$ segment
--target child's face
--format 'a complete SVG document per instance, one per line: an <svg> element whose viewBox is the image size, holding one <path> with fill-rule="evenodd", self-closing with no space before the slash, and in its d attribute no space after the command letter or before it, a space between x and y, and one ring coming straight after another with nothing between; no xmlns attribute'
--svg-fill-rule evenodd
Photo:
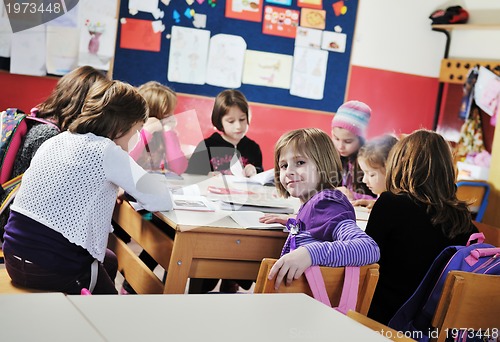
<svg viewBox="0 0 500 342"><path fill-rule="evenodd" d="M374 168L366 162L365 158L359 157L358 160L360 167L364 173L363 179L362 180L373 193L378 195L386 190L385 175L385 167Z"/></svg>
<svg viewBox="0 0 500 342"><path fill-rule="evenodd" d="M229 110L222 118L222 126L224 130L224 135L227 140L232 143L236 145L246 134L248 130L248 124L247 115L243 112L236 106L232 106Z"/></svg>
<svg viewBox="0 0 500 342"><path fill-rule="evenodd" d="M119 146L125 151L128 152L129 150L129 145L133 146L133 144L130 144L131 139L136 136L138 132L142 129L144 123L141 121L139 121L122 136L113 140Z"/></svg>
<svg viewBox="0 0 500 342"><path fill-rule="evenodd" d="M308 157L297 153L290 148L284 148L281 153L279 158L280 178L280 182L292 197L297 197L304 203L316 193L320 178L318 172L316 164Z"/></svg>
<svg viewBox="0 0 500 342"><path fill-rule="evenodd" d="M336 149L342 157L347 157L354 153L358 151L361 146L360 138L348 130L338 127L332 127L332 139Z"/></svg>

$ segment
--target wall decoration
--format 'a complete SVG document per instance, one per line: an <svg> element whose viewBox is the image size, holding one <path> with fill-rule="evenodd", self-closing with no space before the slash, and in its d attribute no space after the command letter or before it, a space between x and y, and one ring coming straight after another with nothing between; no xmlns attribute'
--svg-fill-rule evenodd
<svg viewBox="0 0 500 342"><path fill-rule="evenodd" d="M342 33L323 31L322 34L322 39L321 48L325 50L343 53L345 52L347 38L346 34Z"/></svg>
<svg viewBox="0 0 500 342"><path fill-rule="evenodd" d="M262 0L226 0L225 15L227 18L231 18L256 22L260 22L262 18Z"/></svg>
<svg viewBox="0 0 500 342"><path fill-rule="evenodd" d="M319 100L323 99L327 65L328 59L328 52L321 50L311 49L295 46L293 69L292 76L292 82L290 92L293 95L311 99ZM330 94L330 96L334 96L334 94Z"/></svg>
<svg viewBox="0 0 500 342"><path fill-rule="evenodd" d="M322 34L323 31L309 28L302 27L298 27L295 42L295 46L299 46L304 47L320 49L321 48Z"/></svg>
<svg viewBox="0 0 500 342"><path fill-rule="evenodd" d="M228 88L239 88L241 83L245 53L247 46L243 38L239 36L222 34L218 34L213 36L210 40L210 44L207 67L206 83L214 86L218 86Z"/></svg>
<svg viewBox="0 0 500 342"><path fill-rule="evenodd" d="M318 10L306 8L301 9L301 15L300 26L318 29L323 30L326 26L326 11L322 10Z"/></svg>
<svg viewBox="0 0 500 342"><path fill-rule="evenodd" d="M290 89L291 73L293 58L287 55L248 50L246 52L244 69L243 74L243 83L277 88Z"/></svg>
<svg viewBox="0 0 500 342"><path fill-rule="evenodd" d="M299 11L293 10L286 8L277 7L271 6L265 6L264 12L264 16L263 27L262 32L266 34L292 38L296 37L296 31L298 26L299 20Z"/></svg>
<svg viewBox="0 0 500 342"><path fill-rule="evenodd" d="M161 47L161 30L155 30L153 21L149 20L145 20L128 18L122 18L120 22L121 24L120 48L159 52Z"/></svg>

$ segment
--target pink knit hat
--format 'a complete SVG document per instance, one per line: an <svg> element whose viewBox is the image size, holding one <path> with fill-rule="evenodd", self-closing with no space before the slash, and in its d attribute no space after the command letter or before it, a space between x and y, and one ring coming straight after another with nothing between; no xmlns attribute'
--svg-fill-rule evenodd
<svg viewBox="0 0 500 342"><path fill-rule="evenodd" d="M371 113L371 108L363 102L352 100L354 101L349 101L343 104L338 108L337 112L332 120L332 127L338 127L343 128L362 138L365 138L366 130L370 119Z"/></svg>

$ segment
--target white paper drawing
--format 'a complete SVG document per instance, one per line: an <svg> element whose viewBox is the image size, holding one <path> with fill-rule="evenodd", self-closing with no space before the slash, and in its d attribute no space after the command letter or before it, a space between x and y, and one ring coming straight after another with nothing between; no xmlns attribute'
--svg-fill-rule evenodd
<svg viewBox="0 0 500 342"><path fill-rule="evenodd" d="M39 76L46 75L46 67L45 63L46 53L46 29L44 25L40 25L33 28L29 29L13 34L12 41L10 72L14 74L21 74Z"/></svg>
<svg viewBox="0 0 500 342"><path fill-rule="evenodd" d="M343 33L332 32L328 31L323 31L322 41L321 46L322 49L335 52L341 53L345 53L346 45L347 35Z"/></svg>
<svg viewBox="0 0 500 342"><path fill-rule="evenodd" d="M10 57L11 53L11 42L13 33L10 24L7 14L3 12L3 15L0 15L0 57ZM1 9L4 5L0 5Z"/></svg>
<svg viewBox="0 0 500 342"><path fill-rule="evenodd" d="M322 35L322 31L315 29L303 27L298 27L295 39L295 46L297 46L320 49L321 45Z"/></svg>
<svg viewBox="0 0 500 342"><path fill-rule="evenodd" d="M216 34L210 40L210 44L207 67L206 83L214 86L218 86L228 88L239 88L241 85L244 58L247 45L243 38L239 36L223 34Z"/></svg>
<svg viewBox="0 0 500 342"><path fill-rule="evenodd" d="M80 31L78 28L54 26L47 26L47 51L46 60L47 74L64 75L72 70L77 66L79 50L79 45Z"/></svg>
<svg viewBox="0 0 500 342"><path fill-rule="evenodd" d="M47 23L51 26L77 27L78 25L78 21L79 5L77 4L76 6L72 8L72 9L61 16L54 19Z"/></svg>
<svg viewBox="0 0 500 342"><path fill-rule="evenodd" d="M486 113L491 116L495 114L500 106L500 77L491 71L486 68L481 66L479 70L478 77L476 83L474 87L474 98L478 106Z"/></svg>
<svg viewBox="0 0 500 342"><path fill-rule="evenodd" d="M176 26L172 26L171 35L170 48L167 77L170 82L175 82L193 84L205 84L206 72L210 35L210 31Z"/></svg>
<svg viewBox="0 0 500 342"><path fill-rule="evenodd" d="M300 47L295 47L294 54L294 59L292 77L292 82L290 90L291 95L317 100L323 99L327 65L328 59L328 52L323 50L319 50Z"/></svg>
<svg viewBox="0 0 500 342"><path fill-rule="evenodd" d="M80 41L78 65L89 65L101 70L109 70L111 60L114 55L115 40L117 23L117 19L97 15L93 14L84 21L84 25L80 29Z"/></svg>
<svg viewBox="0 0 500 342"><path fill-rule="evenodd" d="M144 12L151 13L155 18L156 19L163 18L164 14L164 12L159 9L159 0L129 0L129 4L128 5L130 14L133 15L137 14L139 11Z"/></svg>
<svg viewBox="0 0 500 342"><path fill-rule="evenodd" d="M245 58L242 83L249 84L287 89L290 88L292 64L294 60L292 56L280 54L263 52L259 51L247 50L245 54Z"/></svg>

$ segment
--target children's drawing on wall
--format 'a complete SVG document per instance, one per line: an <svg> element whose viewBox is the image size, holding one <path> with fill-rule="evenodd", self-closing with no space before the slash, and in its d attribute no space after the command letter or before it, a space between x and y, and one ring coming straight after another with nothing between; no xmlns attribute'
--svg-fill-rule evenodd
<svg viewBox="0 0 500 342"><path fill-rule="evenodd" d="M94 0L88 0L79 2L79 11L78 18L80 30L80 41L78 66L89 65L97 69L104 70L109 70L112 58L114 57L117 22L116 14L117 0L102 1Z"/></svg>
<svg viewBox="0 0 500 342"><path fill-rule="evenodd" d="M493 72L482 66L479 69L478 77L474 88L474 98L477 105L486 113L494 118L489 122L493 125L496 125L496 114L499 110L500 104L500 77L493 73Z"/></svg>
<svg viewBox="0 0 500 342"><path fill-rule="evenodd" d="M266 34L273 35L291 38L295 38L296 36L297 27L299 26L299 11L293 10L286 8L277 7L271 6L265 6L264 13L264 17L262 33Z"/></svg>
<svg viewBox="0 0 500 342"><path fill-rule="evenodd" d="M20 32L14 33L12 39L11 52L10 73L17 74L40 76L46 75L46 29L44 25L40 25Z"/></svg>
<svg viewBox="0 0 500 342"><path fill-rule="evenodd" d="M310 48L320 49L321 45L322 37L322 31L314 29L302 27L297 27L297 33L295 39L295 46L305 47Z"/></svg>
<svg viewBox="0 0 500 342"><path fill-rule="evenodd" d="M225 15L227 18L231 18L250 21L260 22L262 15L262 0L226 0Z"/></svg>
<svg viewBox="0 0 500 342"><path fill-rule="evenodd" d="M210 38L210 31L176 26L172 26L169 57L168 64L168 71L167 75L168 81L193 84L205 84L206 76L206 68Z"/></svg>
<svg viewBox="0 0 500 342"><path fill-rule="evenodd" d="M300 26L324 30L326 25L326 11L306 8L301 9L301 15Z"/></svg>
<svg viewBox="0 0 500 342"><path fill-rule="evenodd" d="M10 57L11 51L11 42L13 33L11 28L7 14L3 9L3 5L2 8L2 13L0 16L0 57Z"/></svg>
<svg viewBox="0 0 500 342"><path fill-rule="evenodd" d="M332 5L335 15L338 16L345 15L347 12L347 5L346 7L343 0L333 3Z"/></svg>
<svg viewBox="0 0 500 342"><path fill-rule="evenodd" d="M53 26L48 24L46 33L47 45L46 65L47 73L57 75L64 75L77 67L79 48L79 43L80 30L75 27Z"/></svg>
<svg viewBox="0 0 500 342"><path fill-rule="evenodd" d="M321 48L325 50L341 53L344 53L346 48L347 35L343 33L332 32L328 31L323 31L322 38Z"/></svg>
<svg viewBox="0 0 500 342"><path fill-rule="evenodd" d="M286 6L290 6L292 5L292 1L290 0L265 0L266 3L281 5Z"/></svg>
<svg viewBox="0 0 500 342"><path fill-rule="evenodd" d="M301 97L317 100L323 99L324 93L324 88L326 76L326 71L328 59L328 51L311 49L296 46L294 52L294 60L292 74L292 81L289 94Z"/></svg>
<svg viewBox="0 0 500 342"><path fill-rule="evenodd" d="M243 38L239 36L223 34L219 34L213 36L210 40L210 46L208 58L207 69L206 83L214 86L218 86L226 88L238 88L241 86L241 82L243 70L243 64L247 45Z"/></svg>
<svg viewBox="0 0 500 342"><path fill-rule="evenodd" d="M291 73L293 60L292 56L287 55L263 52L259 51L247 50L245 55L245 59L242 82L246 84L250 84L277 88L290 89Z"/></svg>
<svg viewBox="0 0 500 342"><path fill-rule="evenodd" d="M193 17L193 26L196 28L202 28L200 29L206 28L207 16L208 15L204 14L195 13Z"/></svg>
<svg viewBox="0 0 500 342"><path fill-rule="evenodd" d="M323 5L322 0L298 0L297 2L297 6L302 7L313 8L318 9L322 9L323 7Z"/></svg>

